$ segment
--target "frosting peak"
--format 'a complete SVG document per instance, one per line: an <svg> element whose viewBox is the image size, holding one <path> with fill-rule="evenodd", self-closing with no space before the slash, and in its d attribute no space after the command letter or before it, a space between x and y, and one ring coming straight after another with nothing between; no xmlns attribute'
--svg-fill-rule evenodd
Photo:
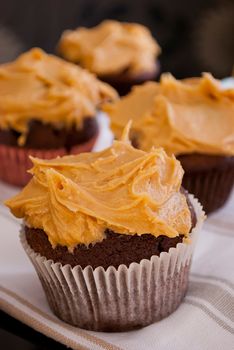
<svg viewBox="0 0 234 350"><path fill-rule="evenodd" d="M164 74L159 83L154 82L150 82L138 87L134 87L130 93L115 103L103 107L110 114L113 131L118 139L121 135L124 127L129 119L132 119L132 129L131 136L137 143L139 148L145 150L150 150L152 146L163 147L168 154L173 154L199 153L219 155L234 155L234 89L223 90L218 81L213 78L210 74L205 74L200 78L195 78L178 81L169 74Z"/></svg>
<svg viewBox="0 0 234 350"><path fill-rule="evenodd" d="M69 126L74 123L79 127L84 117L91 117L96 115L96 111L99 105L103 102L117 97L116 92L108 85L99 81L91 74L85 70L52 55L48 55L40 49L34 48L20 56L12 63L4 64L0 66L0 128L4 129L11 128L21 133L26 133L28 128L28 122L32 119L36 119L46 123L52 123L56 126Z"/></svg>
<svg viewBox="0 0 234 350"><path fill-rule="evenodd" d="M15 216L25 219L27 225L36 228L44 229L52 245L65 245L71 249L76 245L80 243L88 244L100 241L105 237L105 229L109 228L116 232L128 235L150 233L155 236L164 235L172 237L182 234L188 237L191 227L191 217L185 195L180 192L183 170L180 164L174 157L170 157L161 149L154 149L147 153L134 148L126 141L115 141L112 147L97 153L86 153L74 156L67 156L50 160L32 159L34 165L31 171L33 178L21 193L6 202L7 205Z"/></svg>
<svg viewBox="0 0 234 350"><path fill-rule="evenodd" d="M142 25L134 23L123 23L111 20L106 20L97 26L92 28L78 28L73 31L65 31L60 40L59 47L60 52L66 59L77 63L100 76L122 73L124 70L128 70L128 74L139 74L147 72L154 72L156 65L155 61L160 52L160 48L148 29Z"/></svg>

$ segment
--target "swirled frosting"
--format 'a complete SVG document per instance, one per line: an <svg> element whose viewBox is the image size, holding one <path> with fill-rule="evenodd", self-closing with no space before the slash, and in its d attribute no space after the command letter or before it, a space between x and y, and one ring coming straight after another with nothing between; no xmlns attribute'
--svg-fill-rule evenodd
<svg viewBox="0 0 234 350"><path fill-rule="evenodd" d="M80 243L88 244L103 240L106 227L116 232L129 235L150 233L155 236L164 235L172 237L182 234L187 237L191 228L191 217L185 195L180 192L183 170L179 162L174 156L170 157L161 149L152 149L149 153L133 148L126 139L125 141L115 141L112 147L97 153L87 153L48 160L32 159L34 165L31 171L33 178L20 194L9 200L5 203L16 217L25 219L27 225L34 228L44 229L53 247L58 244L66 246L72 250L74 246Z"/></svg>
<svg viewBox="0 0 234 350"><path fill-rule="evenodd" d="M97 107L103 102L117 97L116 92L108 85L97 80L93 75L79 67L56 57L45 53L41 49L35 48L22 55L14 62L0 66L0 128L5 129L11 128L23 134L27 134L29 121L33 118L41 121L44 123L52 123L58 127L69 126L73 123L79 127L84 117L91 117L96 115Z"/></svg>
<svg viewBox="0 0 234 350"><path fill-rule="evenodd" d="M115 103L103 107L109 113L111 120L112 128L117 138L119 138L128 120L131 119L133 123L131 138L135 140L139 148L143 150L150 150L152 146L163 147L168 154L177 154L198 153L220 155L234 155L234 89L224 90L221 88L220 83L209 74L205 74L200 78L195 78L178 81L169 74L164 74L161 79L160 83L150 82L139 87L135 87L130 94Z"/></svg>
<svg viewBox="0 0 234 350"><path fill-rule="evenodd" d="M156 58L160 52L160 48L148 29L140 24L132 23L123 23L111 20L106 20L97 26L90 29L81 27L73 31L65 31L60 40L58 48L59 52L68 60L77 63L100 76L111 75L121 73L127 69L129 75L136 75L148 72L154 72L156 68Z"/></svg>

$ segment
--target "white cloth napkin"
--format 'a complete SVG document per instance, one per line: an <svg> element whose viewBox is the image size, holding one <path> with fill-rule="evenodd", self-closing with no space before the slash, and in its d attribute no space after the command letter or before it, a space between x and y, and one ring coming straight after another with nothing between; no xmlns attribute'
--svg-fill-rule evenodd
<svg viewBox="0 0 234 350"><path fill-rule="evenodd" d="M89 350L196 350L200 349L205 350L229 350L234 348L234 215L234 193L226 206L216 213L210 216L205 224L197 245L193 262L188 293L180 307L169 317L159 322L139 330L121 333L99 333L82 330L71 326L59 320L50 310L41 286L33 267L28 259L21 246L18 237L20 222L13 217L1 202L16 193L18 189L0 183L0 309L6 312L40 332L74 349ZM103 130L100 135L96 149L99 150L113 140L104 116L99 118L103 126Z"/></svg>

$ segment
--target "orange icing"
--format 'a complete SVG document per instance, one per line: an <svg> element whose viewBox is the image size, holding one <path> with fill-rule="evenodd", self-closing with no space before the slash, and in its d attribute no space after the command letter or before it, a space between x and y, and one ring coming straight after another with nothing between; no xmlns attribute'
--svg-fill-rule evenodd
<svg viewBox="0 0 234 350"><path fill-rule="evenodd" d="M35 48L22 55L14 62L0 66L0 128L5 129L11 128L23 134L19 142L21 145L24 141L24 137L28 130L28 124L31 119L36 119L46 123L52 123L59 128L65 126L69 127L72 124L76 124L79 128L84 117L96 115L97 107L103 102L117 97L116 92L108 85L99 81L90 73L74 65L56 57L48 54L39 49Z"/></svg>
<svg viewBox="0 0 234 350"><path fill-rule="evenodd" d="M147 72L154 72L156 68L156 58L160 52L160 48L148 29L140 24L132 23L123 23L111 20L106 20L97 26L90 29L81 27L73 31L65 31L60 40L59 47L59 51L64 57L70 61L78 63L92 72L100 76L122 73L126 68L129 75L135 75Z"/></svg>
<svg viewBox="0 0 234 350"><path fill-rule="evenodd" d="M125 97L115 103L105 105L104 110L110 114L112 128L117 138L119 138L128 120L131 119L133 123L131 138L136 139L140 149L145 150L150 150L152 146L164 148L168 154L177 154L196 153L224 155L234 155L234 89L223 90L218 81L213 78L210 74L205 74L200 78L194 78L178 81L169 74L164 74L161 79L160 83L150 82L135 88Z"/></svg>
<svg viewBox="0 0 234 350"><path fill-rule="evenodd" d="M21 192L5 203L16 217L25 219L26 224L31 227L43 229L48 236L49 240L54 247L58 244L66 246L72 250L74 246L80 243L88 244L103 240L106 227L116 232L129 235L150 233L155 236L164 235L172 237L182 234L187 237L191 228L191 217L185 195L180 192L183 170L179 162L174 156L170 157L161 149L152 149L149 153L133 148L130 144L125 134L125 141L115 141L112 147L97 153L87 153L48 160L32 159L34 165L31 171L33 178Z"/></svg>

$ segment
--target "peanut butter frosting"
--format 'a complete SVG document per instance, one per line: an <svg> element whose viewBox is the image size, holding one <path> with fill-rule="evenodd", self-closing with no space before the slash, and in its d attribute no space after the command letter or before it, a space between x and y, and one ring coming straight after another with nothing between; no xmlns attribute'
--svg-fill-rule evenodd
<svg viewBox="0 0 234 350"><path fill-rule="evenodd" d="M62 56L70 61L78 63L92 72L100 76L119 74L126 70L129 75L136 75L148 72L154 72L156 68L156 59L160 52L160 48L148 29L142 25L134 23L123 23L111 20L106 20L97 26L92 28L78 28L73 31L65 31L62 36L58 45L58 49Z"/></svg>
<svg viewBox="0 0 234 350"><path fill-rule="evenodd" d="M193 78L179 81L169 74L164 74L159 83L153 82L148 82L141 86L135 88L126 96L115 103L105 105L104 110L110 115L112 128L117 138L119 138L128 120L131 119L133 123L131 137L136 143L139 148L146 151L151 149L152 146L159 147L163 147L168 154L173 154L177 155L181 154L196 153L219 155L234 155L234 89L223 90L219 81L215 80L211 75L206 73L200 78Z"/></svg>
<svg viewBox="0 0 234 350"><path fill-rule="evenodd" d="M68 127L73 124L80 127L84 117L90 117L95 116L98 106L105 101L115 99L117 96L115 90L108 85L99 81L91 74L85 70L52 55L48 55L40 49L34 48L20 56L12 63L4 64L0 66L0 128L5 129L11 128L19 132L23 135L19 140L19 144L23 144L25 136L28 130L28 124L31 119L36 119L46 123L52 123L58 127Z"/></svg>
<svg viewBox="0 0 234 350"><path fill-rule="evenodd" d="M59 244L67 247L71 250L78 244L82 243L87 245L105 239L105 229L109 228L118 233L129 235L150 233L155 236L164 235L172 238L180 234L187 238L191 228L191 214L184 194L180 192L183 170L179 162L174 156L170 157L161 149L152 149L149 153L133 148L126 137L121 141L115 141L111 148L95 153L87 153L48 160L44 160L33 158L32 179L22 192L5 203L16 217L25 219L26 225L30 227L43 229L46 233L50 242L54 247Z"/></svg>

